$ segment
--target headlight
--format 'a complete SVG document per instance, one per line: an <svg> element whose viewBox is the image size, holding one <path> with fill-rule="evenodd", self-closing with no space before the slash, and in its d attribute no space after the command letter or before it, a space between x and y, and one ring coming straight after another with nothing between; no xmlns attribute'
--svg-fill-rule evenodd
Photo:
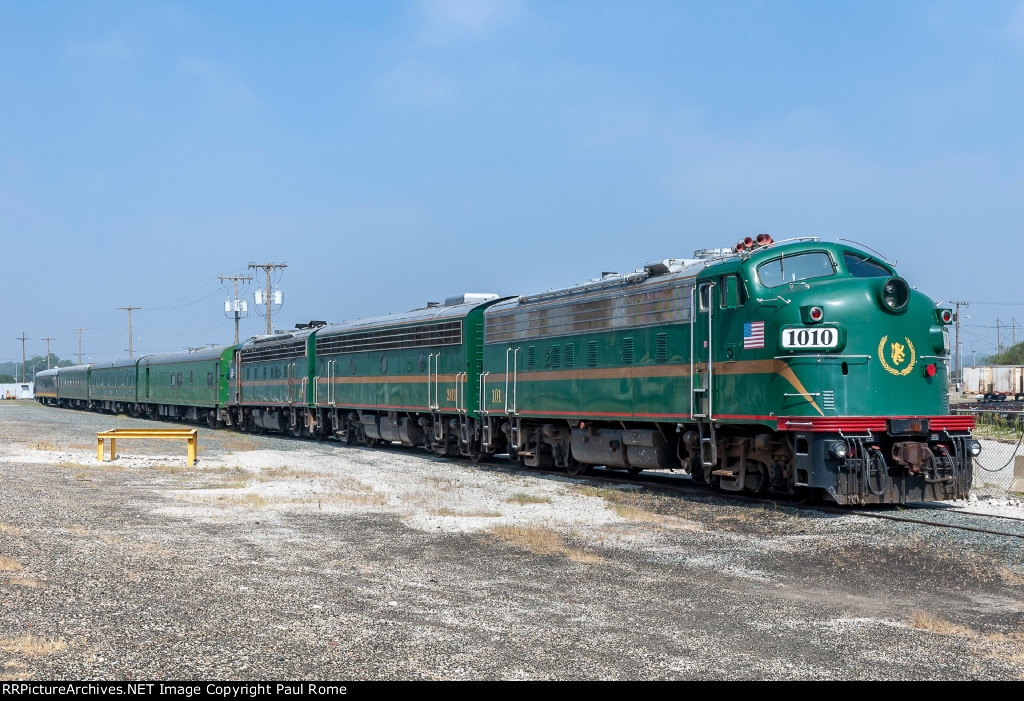
<svg viewBox="0 0 1024 701"><path fill-rule="evenodd" d="M896 277L891 277L883 282L880 292L881 300L884 308L889 311L894 312L902 311L908 304L910 296L910 291L909 286L902 278Z"/></svg>
<svg viewBox="0 0 1024 701"><path fill-rule="evenodd" d="M973 440L968 443L967 449L973 457L977 457L981 452L982 448L980 442L976 440Z"/></svg>
<svg viewBox="0 0 1024 701"><path fill-rule="evenodd" d="M847 455L847 447L844 441L835 441L830 448L830 453L836 458L841 459L845 459Z"/></svg>

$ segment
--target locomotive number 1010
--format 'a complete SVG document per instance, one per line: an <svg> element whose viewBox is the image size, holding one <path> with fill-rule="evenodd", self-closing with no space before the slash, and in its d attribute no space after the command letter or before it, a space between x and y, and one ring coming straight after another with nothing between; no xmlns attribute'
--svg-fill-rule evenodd
<svg viewBox="0 0 1024 701"><path fill-rule="evenodd" d="M839 334L837 329L828 327L818 328L788 328L782 330L781 346L788 349L819 348L829 349L838 347L839 341Z"/></svg>

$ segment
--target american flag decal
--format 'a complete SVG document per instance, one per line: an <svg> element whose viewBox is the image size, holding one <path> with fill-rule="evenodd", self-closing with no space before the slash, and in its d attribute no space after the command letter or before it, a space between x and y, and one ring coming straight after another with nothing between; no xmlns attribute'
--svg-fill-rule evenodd
<svg viewBox="0 0 1024 701"><path fill-rule="evenodd" d="M764 348L764 322L750 322L744 324L743 337L743 346L745 349L758 348Z"/></svg>

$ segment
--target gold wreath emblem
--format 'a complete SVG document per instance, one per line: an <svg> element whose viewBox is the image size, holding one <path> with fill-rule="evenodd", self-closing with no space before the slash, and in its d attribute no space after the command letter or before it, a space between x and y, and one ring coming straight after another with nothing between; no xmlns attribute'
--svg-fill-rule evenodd
<svg viewBox="0 0 1024 701"><path fill-rule="evenodd" d="M906 342L906 346L897 342L893 342L890 347L889 351L893 361L897 365L901 365L903 360L906 356L906 351L909 351L909 361L907 366L904 370L899 370L888 363L885 357L886 343L889 336L883 336L878 347L878 358L884 369L891 374L898 376L907 376L912 370L916 361L916 353L913 345L909 338L903 337Z"/></svg>

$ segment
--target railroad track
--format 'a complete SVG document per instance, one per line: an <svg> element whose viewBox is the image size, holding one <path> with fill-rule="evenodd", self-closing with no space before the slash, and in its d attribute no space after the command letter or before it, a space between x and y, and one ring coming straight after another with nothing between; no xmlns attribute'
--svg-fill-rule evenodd
<svg viewBox="0 0 1024 701"><path fill-rule="evenodd" d="M983 528L963 524L947 523L876 511L866 511L824 504L809 504L791 500L770 499L750 495L711 490L706 487L677 484L685 478L656 474L628 476L617 473L606 474L604 470L598 470L576 479L588 480L594 482L648 488L707 499L723 499L735 502L781 506L810 511L816 511L841 515L855 515L870 518L1020 539L1024 539L1024 531L1014 532ZM1012 521L1024 522L1024 518L941 508L932 506L911 504L900 507L881 507L917 510L928 510ZM544 470L528 470L512 465L503 465L494 461L483 463L489 468L517 474L555 476L570 479L575 479L562 471Z"/></svg>

